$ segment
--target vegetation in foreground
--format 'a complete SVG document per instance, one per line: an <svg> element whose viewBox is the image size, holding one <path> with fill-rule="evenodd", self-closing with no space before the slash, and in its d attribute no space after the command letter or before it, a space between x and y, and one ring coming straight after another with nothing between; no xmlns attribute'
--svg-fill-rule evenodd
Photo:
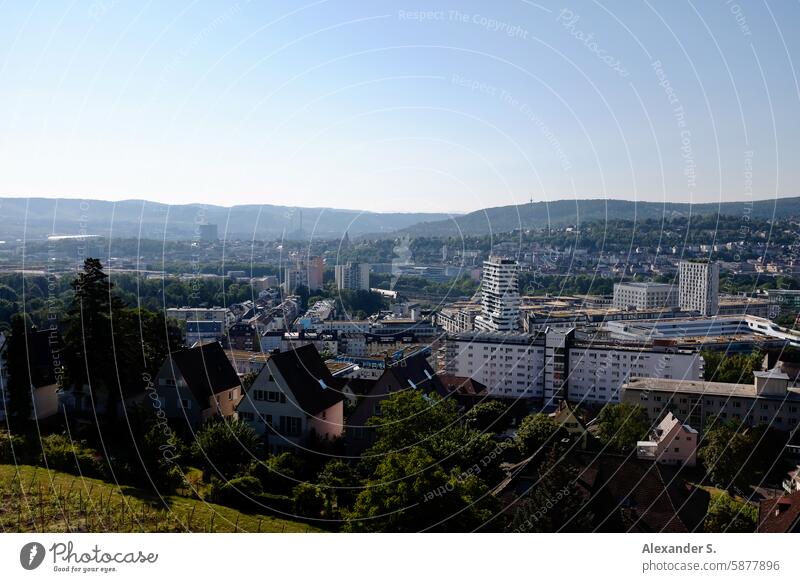
<svg viewBox="0 0 800 582"><path fill-rule="evenodd" d="M281 532L291 533L319 531L309 525L268 516L249 514L201 500L173 495L160 496L142 489L126 486L119 486L102 480L78 476L34 466L1 464L0 469L0 531L7 532Z"/></svg>

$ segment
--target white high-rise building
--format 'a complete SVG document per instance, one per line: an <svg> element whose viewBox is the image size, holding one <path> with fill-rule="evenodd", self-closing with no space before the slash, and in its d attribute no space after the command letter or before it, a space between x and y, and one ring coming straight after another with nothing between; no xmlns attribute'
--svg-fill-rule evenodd
<svg viewBox="0 0 800 582"><path fill-rule="evenodd" d="M346 264L335 265L335 280L337 289L362 290L369 291L370 287L369 280L370 265L366 263L353 263L349 262Z"/></svg>
<svg viewBox="0 0 800 582"><path fill-rule="evenodd" d="M682 261L679 266L679 306L682 311L699 311L701 315L706 316L716 315L719 308L719 264L711 261Z"/></svg>
<svg viewBox="0 0 800 582"><path fill-rule="evenodd" d="M481 289L481 314L475 318L475 326L477 330L492 332L505 332L518 330L519 324L519 310L520 302L518 278L519 266L516 260L492 256L484 264Z"/></svg>

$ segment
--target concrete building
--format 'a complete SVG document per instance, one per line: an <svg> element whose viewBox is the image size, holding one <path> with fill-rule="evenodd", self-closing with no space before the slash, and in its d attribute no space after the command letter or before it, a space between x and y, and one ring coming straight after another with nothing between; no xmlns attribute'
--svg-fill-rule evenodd
<svg viewBox="0 0 800 582"><path fill-rule="evenodd" d="M676 286L669 284L646 282L629 282L614 284L614 290L613 307L620 309L650 310L664 308L673 308L678 306L678 295Z"/></svg>
<svg viewBox="0 0 800 582"><path fill-rule="evenodd" d="M672 350L664 347L635 347L576 340L573 332L549 331L537 334L470 332L448 337L444 351L444 369L447 374L472 378L485 385L490 396L508 398L527 398L539 400L546 408L563 400L580 404L602 404L619 401L621 387L632 376L697 379L702 377L703 361L697 352Z"/></svg>
<svg viewBox="0 0 800 582"><path fill-rule="evenodd" d="M509 332L517 330L519 326L520 301L518 280L519 266L515 260L492 256L484 264L481 291L481 314L475 318L475 328L480 331L491 332Z"/></svg>
<svg viewBox="0 0 800 582"><path fill-rule="evenodd" d="M778 430L789 431L796 427L800 418L800 390L789 386L789 377L782 372L772 370L765 372L755 372L754 384L740 384L656 378L631 378L622 389L622 402L644 406L650 420L655 421L668 410L700 430L715 416L723 420L733 420L745 426L767 425Z"/></svg>
<svg viewBox="0 0 800 582"><path fill-rule="evenodd" d="M345 264L335 266L335 280L337 289L358 290L363 290L370 291L369 279L370 265L366 263L353 263L349 262Z"/></svg>
<svg viewBox="0 0 800 582"><path fill-rule="evenodd" d="M690 311L699 311L701 315L708 316L717 314L719 307L719 264L711 261L682 261L679 265L679 306L681 310Z"/></svg>
<svg viewBox="0 0 800 582"><path fill-rule="evenodd" d="M458 303L442 308L436 316L436 324L441 327L443 331L449 334L455 334L474 330L476 317L481 314L481 306L473 303Z"/></svg>
<svg viewBox="0 0 800 582"><path fill-rule="evenodd" d="M637 442L637 458L645 460L652 460L659 463L692 467L696 465L698 442L698 431L681 421L669 411L651 434L649 440Z"/></svg>
<svg viewBox="0 0 800 582"><path fill-rule="evenodd" d="M324 263L322 257L311 257L303 259L298 259L291 265L286 267L284 271L283 288L286 293L293 293L297 287L304 286L311 290L319 289L323 287L323 283Z"/></svg>
<svg viewBox="0 0 800 582"><path fill-rule="evenodd" d="M224 324L232 322L234 318L232 313L228 309L224 307L198 308L194 307L181 307L179 308L168 308L166 311L167 318L171 318L180 321L216 321Z"/></svg>

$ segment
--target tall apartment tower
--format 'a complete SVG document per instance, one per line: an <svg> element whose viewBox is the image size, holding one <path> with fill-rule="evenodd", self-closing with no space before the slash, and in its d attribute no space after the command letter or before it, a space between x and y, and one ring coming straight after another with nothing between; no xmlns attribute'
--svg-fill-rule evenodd
<svg viewBox="0 0 800 582"><path fill-rule="evenodd" d="M484 264L481 288L481 314L475 318L475 328L481 331L498 332L516 331L519 324L519 310L520 302L518 276L519 266L515 260L492 256Z"/></svg>
<svg viewBox="0 0 800 582"><path fill-rule="evenodd" d="M353 263L349 262L335 266L335 280L337 289L361 290L365 290L369 291L370 287L369 282L369 277L370 265L366 263Z"/></svg>
<svg viewBox="0 0 800 582"><path fill-rule="evenodd" d="M719 307L719 264L711 261L682 261L679 266L679 306L681 310L690 311L698 311L705 316L716 315Z"/></svg>

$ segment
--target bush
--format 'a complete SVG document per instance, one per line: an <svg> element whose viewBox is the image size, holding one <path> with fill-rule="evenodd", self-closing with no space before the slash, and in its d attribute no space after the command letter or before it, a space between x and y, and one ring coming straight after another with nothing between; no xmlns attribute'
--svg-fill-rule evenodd
<svg viewBox="0 0 800 582"><path fill-rule="evenodd" d="M310 518L319 518L325 506L325 500L319 487L310 483L302 483L293 488L294 506L294 511L299 516Z"/></svg>
<svg viewBox="0 0 800 582"><path fill-rule="evenodd" d="M262 485L264 490L273 494L288 495L299 481L305 477L306 469L304 461L293 453L286 452L270 457L264 462L256 462L251 465L250 473L258 479Z"/></svg>
<svg viewBox="0 0 800 582"><path fill-rule="evenodd" d="M0 463L16 464L25 463L30 459L29 445L26 439L22 436L12 434L6 431L0 431Z"/></svg>
<svg viewBox="0 0 800 582"><path fill-rule="evenodd" d="M89 447L82 441L74 441L63 435L55 434L44 437L41 441L42 447L40 461L42 465L49 468L71 473L93 477L106 478L105 466L101 455Z"/></svg>
<svg viewBox="0 0 800 582"><path fill-rule="evenodd" d="M223 421L219 420L208 424L197 433L195 441L192 445L192 454L200 467L206 475L217 474L224 478L234 477L260 453L262 441L256 432L246 423L238 421Z"/></svg>
<svg viewBox="0 0 800 582"><path fill-rule="evenodd" d="M233 479L223 484L217 479L213 479L210 496L212 501L244 511L260 513L281 513L288 514L292 512L293 506L292 499L286 496L268 494L264 492L259 480L252 476L244 475Z"/></svg>

